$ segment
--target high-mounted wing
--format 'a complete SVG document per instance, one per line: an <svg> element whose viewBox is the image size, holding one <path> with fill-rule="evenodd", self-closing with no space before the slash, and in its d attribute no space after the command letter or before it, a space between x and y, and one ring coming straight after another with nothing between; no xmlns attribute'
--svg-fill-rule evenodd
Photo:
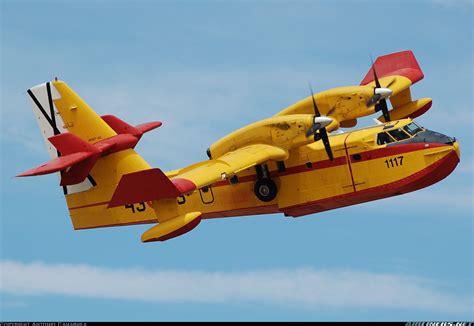
<svg viewBox="0 0 474 326"><path fill-rule="evenodd" d="M179 171L179 173L173 180L178 178L188 180L194 183L197 189L201 188L232 176L246 169L270 160L286 160L288 157L288 152L278 147L264 144L253 144L228 153L214 160L204 161L183 169Z"/></svg>
<svg viewBox="0 0 474 326"><path fill-rule="evenodd" d="M253 144L238 149L213 160L203 161L182 169L173 173L175 176L170 179L159 169L153 169L145 170L125 175L121 179L110 202L108 207L114 207L146 201L158 200L168 198L174 198L212 184L230 177L246 169L261 163L272 160L278 161L287 159L289 155L287 151L278 147L264 144Z"/></svg>
<svg viewBox="0 0 474 326"><path fill-rule="evenodd" d="M402 51L378 57L362 81L359 86L350 86L334 88L320 92L313 96L322 115L331 117L333 122L327 129L332 130L341 127L354 127L357 122L357 118L373 114L378 108L377 102L390 98L393 109L389 111L391 120L407 118L414 118L426 112L431 106L432 100L427 98L412 100L410 87L423 78L423 74L412 51ZM313 110L312 97L308 97L280 111L276 116L295 114L310 114ZM374 67L380 83L379 87L375 80ZM384 116L380 116L379 120L385 122Z"/></svg>

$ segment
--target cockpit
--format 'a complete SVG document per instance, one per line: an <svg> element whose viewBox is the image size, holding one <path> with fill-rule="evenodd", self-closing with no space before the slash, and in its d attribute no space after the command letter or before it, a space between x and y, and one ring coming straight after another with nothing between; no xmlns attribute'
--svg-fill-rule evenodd
<svg viewBox="0 0 474 326"><path fill-rule="evenodd" d="M376 139L377 145L387 145L389 146L397 144L416 143L427 142L449 144L455 142L455 138L452 138L437 132L431 131L421 127L413 121L403 125L399 123L402 121L398 121L393 124L386 124L381 132L377 133Z"/></svg>
<svg viewBox="0 0 474 326"><path fill-rule="evenodd" d="M413 137L420 132L425 130L419 126L415 122L411 122L403 127L381 132L377 134L377 144L380 145L388 144L394 142L402 141ZM384 128L389 128L393 127L393 125L389 125Z"/></svg>

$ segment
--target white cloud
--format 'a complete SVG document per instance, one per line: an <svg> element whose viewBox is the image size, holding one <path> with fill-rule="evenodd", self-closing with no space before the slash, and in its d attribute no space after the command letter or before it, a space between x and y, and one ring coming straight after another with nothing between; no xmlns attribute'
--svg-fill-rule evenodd
<svg viewBox="0 0 474 326"><path fill-rule="evenodd" d="M26 263L11 261L1 261L0 266L2 276L0 292L18 295L61 295L82 297L167 302L219 303L232 301L243 302L263 302L284 305L296 305L308 309L335 308L384 308L435 311L445 313L469 313L472 308L472 298L459 296L438 290L432 281L419 278L392 274L379 274L368 272L306 269L226 272L185 271L130 269L114 269L87 265L57 264L48 264L40 262Z"/></svg>

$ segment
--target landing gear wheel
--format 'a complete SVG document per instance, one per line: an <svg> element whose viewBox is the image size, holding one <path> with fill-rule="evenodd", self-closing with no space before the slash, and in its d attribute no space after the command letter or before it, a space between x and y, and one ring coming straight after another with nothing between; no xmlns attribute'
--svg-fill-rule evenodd
<svg viewBox="0 0 474 326"><path fill-rule="evenodd" d="M272 201L276 196L277 192L277 188L275 183L271 179L265 178L266 179L261 179L257 181L254 187L254 191L256 196L262 201L267 202Z"/></svg>

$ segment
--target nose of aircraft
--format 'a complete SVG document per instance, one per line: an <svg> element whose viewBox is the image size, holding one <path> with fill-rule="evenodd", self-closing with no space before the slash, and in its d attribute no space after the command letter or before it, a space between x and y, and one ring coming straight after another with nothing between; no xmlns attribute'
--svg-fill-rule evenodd
<svg viewBox="0 0 474 326"><path fill-rule="evenodd" d="M423 142L427 142L445 144L454 144L456 141L456 139L452 137L447 136L438 132L433 131L429 130L426 130L422 133L420 133L415 136L421 136L419 137L423 138Z"/></svg>
<svg viewBox="0 0 474 326"><path fill-rule="evenodd" d="M458 142L456 141L454 141L452 145L453 145L454 149L455 150L458 157L460 160L460 147Z"/></svg>
<svg viewBox="0 0 474 326"><path fill-rule="evenodd" d="M459 159L460 157L460 147L458 142L456 138L447 136L438 132L432 131L427 129L422 132L417 133L413 138L400 142L397 144L404 143L434 143L451 145L453 149L456 153Z"/></svg>
<svg viewBox="0 0 474 326"><path fill-rule="evenodd" d="M455 137L450 137L448 136L435 131L425 130L425 132L419 134L423 139L424 142L431 142L435 143L448 144L452 145L454 150L459 158L460 158L460 147Z"/></svg>

